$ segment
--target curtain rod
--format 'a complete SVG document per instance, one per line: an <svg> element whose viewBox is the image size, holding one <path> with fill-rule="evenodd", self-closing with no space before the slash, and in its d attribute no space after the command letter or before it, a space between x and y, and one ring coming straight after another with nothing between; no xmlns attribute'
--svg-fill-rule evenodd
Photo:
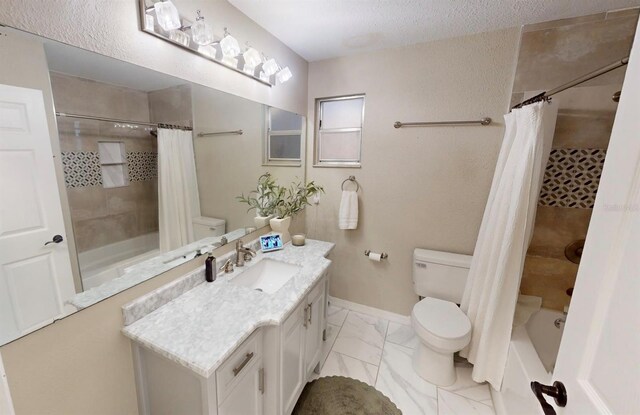
<svg viewBox="0 0 640 415"><path fill-rule="evenodd" d="M621 59L582 76L548 91L543 92L512 107L512 109L516 109L526 105L545 100L558 93L576 86L614 70L620 67L627 65L630 57L628 56Z"/></svg>
<svg viewBox="0 0 640 415"><path fill-rule="evenodd" d="M119 123L141 125L154 127L158 128L173 129L179 129L188 131L192 131L192 127L169 124L160 123L156 123L137 121L117 119L111 118L92 116L60 112L56 112L56 116L74 118L101 121Z"/></svg>

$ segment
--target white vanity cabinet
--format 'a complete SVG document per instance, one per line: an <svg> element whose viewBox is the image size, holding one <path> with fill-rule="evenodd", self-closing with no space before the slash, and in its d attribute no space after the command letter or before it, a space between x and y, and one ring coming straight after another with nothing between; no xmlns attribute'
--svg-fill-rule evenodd
<svg viewBox="0 0 640 415"><path fill-rule="evenodd" d="M325 277L323 277L287 319L282 326L281 333L281 354L280 359L281 387L281 414L290 414L307 381L319 362L323 343L323 333L325 326Z"/></svg>
<svg viewBox="0 0 640 415"><path fill-rule="evenodd" d="M322 350L323 334L326 324L326 274L324 274L280 325L269 325L256 329L209 377L205 377L134 342L133 348L140 415L154 414L253 415L290 415L303 389L319 362Z"/></svg>

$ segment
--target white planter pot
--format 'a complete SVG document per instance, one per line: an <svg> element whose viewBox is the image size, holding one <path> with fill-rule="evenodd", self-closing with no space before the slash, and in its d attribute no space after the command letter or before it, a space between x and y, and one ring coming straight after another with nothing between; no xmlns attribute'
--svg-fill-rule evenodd
<svg viewBox="0 0 640 415"><path fill-rule="evenodd" d="M272 217L272 215L268 216L258 216L254 217L254 222L257 229L261 228L266 226L269 225L269 221Z"/></svg>
<svg viewBox="0 0 640 415"><path fill-rule="evenodd" d="M269 224L270 222L271 229L275 232L282 233L283 242L288 242L291 238L290 239L289 228L291 223L292 217L287 217L282 219L274 218L270 219Z"/></svg>

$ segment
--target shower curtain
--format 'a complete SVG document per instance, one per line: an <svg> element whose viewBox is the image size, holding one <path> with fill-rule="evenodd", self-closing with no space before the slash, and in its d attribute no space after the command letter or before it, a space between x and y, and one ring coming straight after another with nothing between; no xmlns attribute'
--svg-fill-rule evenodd
<svg viewBox="0 0 640 415"><path fill-rule="evenodd" d="M193 192L197 190L192 132L176 129L166 129L158 128L158 182L159 204L159 228L160 248L163 253L180 247L193 241L192 211L195 198Z"/></svg>
<svg viewBox="0 0 640 415"><path fill-rule="evenodd" d="M506 129L477 241L461 306L471 321L472 333L470 344L460 353L474 364L472 376L476 382L488 381L495 389L500 390L510 341L512 325L526 252L530 241L542 179L549 156L557 112L556 105L540 102L514 110L505 116Z"/></svg>

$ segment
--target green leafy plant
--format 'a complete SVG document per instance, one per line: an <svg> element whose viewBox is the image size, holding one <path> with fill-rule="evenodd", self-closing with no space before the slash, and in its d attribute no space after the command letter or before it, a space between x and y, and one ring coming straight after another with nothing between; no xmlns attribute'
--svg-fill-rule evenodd
<svg viewBox="0 0 640 415"><path fill-rule="evenodd" d="M245 203L249 205L248 211L255 209L258 216L266 217L276 213L276 206L278 202L278 196L280 191L280 187L276 183L270 173L265 173L258 178L257 186L255 190L250 191L246 197L244 193L236 197L241 203Z"/></svg>
<svg viewBox="0 0 640 415"><path fill-rule="evenodd" d="M275 210L278 218L281 219L292 216L301 211L308 205L310 205L308 199L313 196L319 193L324 193L324 188L312 181L305 184L301 181L292 183L289 187L278 186L276 192L276 203Z"/></svg>

